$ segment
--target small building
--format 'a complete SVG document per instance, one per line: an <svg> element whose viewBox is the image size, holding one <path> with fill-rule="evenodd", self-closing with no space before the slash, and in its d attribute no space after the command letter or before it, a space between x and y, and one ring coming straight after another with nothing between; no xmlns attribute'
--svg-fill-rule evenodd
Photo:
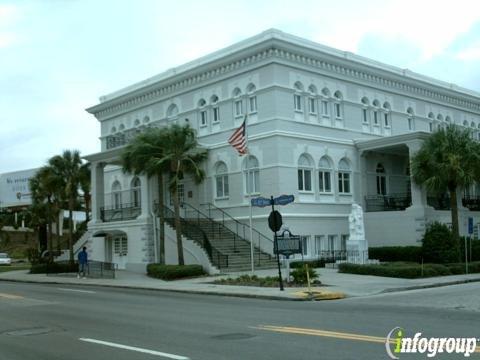
<svg viewBox="0 0 480 360"><path fill-rule="evenodd" d="M171 124L188 124L197 131L199 142L210 152L205 167L208 179L198 186L185 178L178 190L183 204L182 217L198 230L185 235L185 254L187 261L201 263L213 271L220 269L231 270L249 268L249 233L250 197L294 194L295 202L280 209L286 227L302 238L304 257L313 258L338 255L345 251L349 232L348 218L353 202L361 205L364 212L366 236L371 246L396 245L418 245L428 222L435 220L450 223L449 199L433 197L411 180L409 160L433 130L452 123L469 128L476 139L480 139L480 94L460 87L346 52L328 47L272 29L221 50L100 98L100 103L87 109L101 124L101 152L86 157L92 164L92 218L88 231L77 245L88 244L94 258L115 262L121 268L143 271L147 264L158 260L157 179L122 173L120 156L125 145L138 133ZM267 227L268 208L253 208L253 241L256 266L268 265L273 248L271 231ZM480 190L474 186L459 197L461 231L466 232L466 218L471 217L480 223ZM226 140L244 121L246 115L247 121L249 156L240 157ZM167 262L175 263L176 259L173 229L167 225ZM219 223L218 233L211 233L204 224ZM165 206L168 212L172 204L167 194ZM248 257L243 262L238 254Z"/></svg>

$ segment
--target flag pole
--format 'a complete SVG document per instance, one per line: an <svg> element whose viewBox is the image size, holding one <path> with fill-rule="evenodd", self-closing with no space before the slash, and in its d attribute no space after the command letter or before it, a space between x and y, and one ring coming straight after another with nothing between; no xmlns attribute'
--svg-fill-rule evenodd
<svg viewBox="0 0 480 360"><path fill-rule="evenodd" d="M247 188L249 188L249 226L250 244L251 266L251 272L254 276L254 251L253 240L252 217L253 211L252 206L252 198L254 179L252 179L252 186L249 186L250 178L251 174L251 170L249 162L250 162L250 151L248 145L248 132L247 121L248 117L246 114L245 119L245 133L246 137L247 159Z"/></svg>

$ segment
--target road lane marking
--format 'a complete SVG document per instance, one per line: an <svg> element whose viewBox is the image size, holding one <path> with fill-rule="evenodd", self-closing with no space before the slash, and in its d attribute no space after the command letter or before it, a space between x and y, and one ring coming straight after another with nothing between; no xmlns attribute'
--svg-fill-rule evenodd
<svg viewBox="0 0 480 360"><path fill-rule="evenodd" d="M24 299L24 297L22 296L11 294L4 293L0 293L0 298L11 299Z"/></svg>
<svg viewBox="0 0 480 360"><path fill-rule="evenodd" d="M370 342L379 343L385 344L387 338L359 334L338 332L322 330L305 328L291 327L277 326L265 325L260 325L253 328L268 331L305 335L328 337L347 340L362 341ZM477 346L475 352L480 354L480 346ZM394 339L390 339L390 343L394 343Z"/></svg>
<svg viewBox="0 0 480 360"><path fill-rule="evenodd" d="M135 347L105 341L87 338L79 338L80 341L88 342L108 346L127 350L134 351L164 357L177 360L190 360L188 357L162 352L146 349Z"/></svg>
<svg viewBox="0 0 480 360"><path fill-rule="evenodd" d="M56 288L59 290L64 291L77 292L84 293L88 293L92 294L96 293L95 291L85 290L74 289L62 288Z"/></svg>

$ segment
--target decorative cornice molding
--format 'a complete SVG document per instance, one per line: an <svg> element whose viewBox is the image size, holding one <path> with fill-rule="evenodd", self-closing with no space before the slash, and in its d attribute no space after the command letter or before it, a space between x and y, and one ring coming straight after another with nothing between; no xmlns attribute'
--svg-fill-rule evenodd
<svg viewBox="0 0 480 360"><path fill-rule="evenodd" d="M356 62L346 57L338 59L320 52L314 55L303 53L298 49L287 49L296 45L286 42L270 42L264 43L267 47L245 57L219 65L211 64L212 68L189 75L185 74L174 75L153 85L149 85L126 94L99 104L86 110L100 118L127 111L161 100L181 90L201 85L230 73L261 63L268 59L307 66L311 68L349 79L382 86L387 89L403 92L407 96L421 97L479 112L480 108L480 98L459 92L454 89L433 84L411 77L409 70L403 70L403 76L387 70ZM176 82L175 77L179 78Z"/></svg>

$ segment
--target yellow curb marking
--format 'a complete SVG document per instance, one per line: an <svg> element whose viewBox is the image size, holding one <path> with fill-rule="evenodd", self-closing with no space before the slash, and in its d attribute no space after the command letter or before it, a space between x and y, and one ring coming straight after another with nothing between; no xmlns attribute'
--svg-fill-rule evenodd
<svg viewBox="0 0 480 360"><path fill-rule="evenodd" d="M0 298L11 299L24 299L24 297L22 296L14 295L12 294L0 293Z"/></svg>
<svg viewBox="0 0 480 360"><path fill-rule="evenodd" d="M385 344L386 338L382 337L378 337L366 335L330 331L313 329L293 327L288 327L265 325L260 325L254 328L261 330L278 332L285 333L291 333L295 334L316 336L336 338L348 340L364 341L369 342L380 343ZM480 346L477 346L475 352L480 354ZM390 343L395 343L394 339L390 339Z"/></svg>

